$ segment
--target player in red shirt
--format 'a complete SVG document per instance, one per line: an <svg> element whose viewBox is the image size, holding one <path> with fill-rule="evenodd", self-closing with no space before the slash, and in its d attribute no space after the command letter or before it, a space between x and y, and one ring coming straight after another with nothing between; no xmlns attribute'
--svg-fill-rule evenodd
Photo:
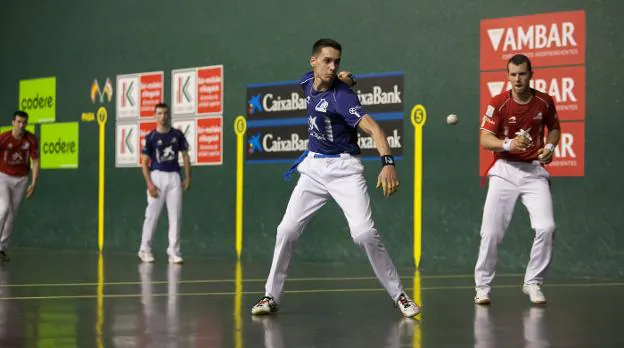
<svg viewBox="0 0 624 348"><path fill-rule="evenodd" d="M560 138L560 126L553 98L530 87L532 75L531 63L528 57L521 55L516 55L509 59L507 66L508 79L512 87L510 91L505 91L493 98L485 111L481 124L480 144L484 149L495 152L495 161L487 174L489 178L489 186L484 208L481 229L481 240L479 254L475 269L476 295L474 301L478 304L490 304L490 285L494 278L498 246L502 240L510 222L518 196L529 212L532 227L536 233L524 279L523 292L528 295L532 303L546 303L545 298L540 288L552 257L552 248L555 226L549 180L549 175L543 165L551 162L554 150ZM548 128L548 137L544 143L544 127Z"/></svg>
<svg viewBox="0 0 624 348"><path fill-rule="evenodd" d="M39 148L36 136L25 129L28 122L28 113L21 111L17 111L13 114L12 123L13 130L0 134L0 260L5 261L10 260L6 253L12 232L14 220L23 197L30 198L34 192L39 172ZM32 159L32 183L27 186L29 170Z"/></svg>

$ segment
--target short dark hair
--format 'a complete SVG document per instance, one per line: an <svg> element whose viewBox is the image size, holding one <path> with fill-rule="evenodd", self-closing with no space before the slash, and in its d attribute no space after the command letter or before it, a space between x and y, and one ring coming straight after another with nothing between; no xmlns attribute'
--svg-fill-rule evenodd
<svg viewBox="0 0 624 348"><path fill-rule="evenodd" d="M331 47L341 52L342 52L342 48L341 44L334 40L329 38L324 38L317 40L314 44L312 50L312 55L316 55L320 52L322 48L327 47Z"/></svg>
<svg viewBox="0 0 624 348"><path fill-rule="evenodd" d="M529 72L532 71L532 67L530 59L526 56L522 54L516 54L509 59L507 63L507 71L509 71L508 67L510 63L512 63L517 66L522 65L520 64L526 63Z"/></svg>
<svg viewBox="0 0 624 348"><path fill-rule="evenodd" d="M154 112L157 108L166 108L168 110L170 109L168 105L168 104L162 102L157 104L156 104L154 108Z"/></svg>
<svg viewBox="0 0 624 348"><path fill-rule="evenodd" d="M18 117L21 117L27 119L28 119L28 114L26 112L19 110L18 110L13 113L12 120L15 120L17 116Z"/></svg>

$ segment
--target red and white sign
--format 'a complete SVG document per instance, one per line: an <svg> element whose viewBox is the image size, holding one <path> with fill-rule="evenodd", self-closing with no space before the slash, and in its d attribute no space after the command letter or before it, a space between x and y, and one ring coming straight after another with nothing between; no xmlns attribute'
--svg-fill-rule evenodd
<svg viewBox="0 0 624 348"><path fill-rule="evenodd" d="M139 141L140 147L139 152L140 154L142 150L145 145L145 138L148 133L155 129L156 129L158 123L155 121L141 121L143 122L139 122ZM139 165L141 160L141 156L139 154Z"/></svg>
<svg viewBox="0 0 624 348"><path fill-rule="evenodd" d="M116 139L115 143L116 153L116 167L135 166L138 161L140 151L139 144L139 137L138 126L136 123L132 124L116 124Z"/></svg>
<svg viewBox="0 0 624 348"><path fill-rule="evenodd" d="M210 66L184 69L172 70L172 112L173 116L193 115L221 115L223 112L223 65Z"/></svg>
<svg viewBox="0 0 624 348"><path fill-rule="evenodd" d="M479 144L479 166L478 173L480 177L482 177L487 174L487 170L489 169L492 164L494 160L494 156L492 152L484 150Z"/></svg>
<svg viewBox="0 0 624 348"><path fill-rule="evenodd" d="M198 93L197 114L222 114L223 110L223 68L222 64L217 66L207 67L197 69L197 87Z"/></svg>
<svg viewBox="0 0 624 348"><path fill-rule="evenodd" d="M120 120L123 119L130 119L137 118L139 114L139 91L140 87L138 75L118 75L116 83L116 119Z"/></svg>
<svg viewBox="0 0 624 348"><path fill-rule="evenodd" d="M556 148L553 161L546 167L551 176L584 176L585 134L585 122L563 122L561 126L562 133L559 143ZM480 147L480 161L479 175L483 176L486 172L493 161L494 157L492 152L484 150Z"/></svg>
<svg viewBox="0 0 624 348"><path fill-rule="evenodd" d="M183 69L173 70L171 82L172 86L172 115L193 115L196 111L197 92L196 69L192 69Z"/></svg>
<svg viewBox="0 0 624 348"><path fill-rule="evenodd" d="M196 164L196 153L195 149L196 143L196 133L197 119L190 119L188 120L174 120L172 123L173 127L180 130L184 135L187 141L189 147L188 152L191 164ZM179 156L179 160L180 164L183 164L182 156Z"/></svg>
<svg viewBox="0 0 624 348"><path fill-rule="evenodd" d="M562 132L560 141L556 148L553 161L546 167L549 173L554 176L584 176L585 134L585 122L567 122L561 124Z"/></svg>
<svg viewBox="0 0 624 348"><path fill-rule="evenodd" d="M144 73L121 75L117 76L116 117L119 120L125 120L152 117L155 105L163 101L164 94L163 71L157 72Z"/></svg>
<svg viewBox="0 0 624 348"><path fill-rule="evenodd" d="M577 66L575 67L545 68L536 70L531 81L531 87L548 94L553 97L560 120L584 120L585 116L585 66ZM482 72L481 75L480 102L481 110L485 110L491 98L503 92L511 89L511 85L507 79L507 75L505 71L498 72Z"/></svg>
<svg viewBox="0 0 624 348"><path fill-rule="evenodd" d="M535 67L543 66L585 64L586 32L585 10L560 12L523 16L480 20L480 64L481 70L491 70L506 69L506 61L515 54L522 53L529 57Z"/></svg>
<svg viewBox="0 0 624 348"><path fill-rule="evenodd" d="M140 116L141 118L154 116L154 109L157 104L163 102L164 92L164 87L163 72L148 73L140 74Z"/></svg>
<svg viewBox="0 0 624 348"><path fill-rule="evenodd" d="M196 165L221 165L223 162L223 121L222 116L215 116L213 117L197 118L197 129L196 134L197 138L196 149Z"/></svg>

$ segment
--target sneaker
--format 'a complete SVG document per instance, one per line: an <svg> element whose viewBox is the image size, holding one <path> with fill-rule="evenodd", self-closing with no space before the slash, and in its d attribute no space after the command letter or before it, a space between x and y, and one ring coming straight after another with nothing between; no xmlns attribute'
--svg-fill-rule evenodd
<svg viewBox="0 0 624 348"><path fill-rule="evenodd" d="M183 260L181 256L177 255L169 255L169 263L174 264L182 264L183 262Z"/></svg>
<svg viewBox="0 0 624 348"><path fill-rule="evenodd" d="M524 285L522 290L525 294L529 296L530 300L533 304L542 304L546 303L546 300L544 295L541 290L540 286L537 284L526 284L528 285Z"/></svg>
<svg viewBox="0 0 624 348"><path fill-rule="evenodd" d="M4 262L6 262L10 261L10 259L4 250L0 250L0 260Z"/></svg>
<svg viewBox="0 0 624 348"><path fill-rule="evenodd" d="M151 263L155 261L155 260L151 252L145 251L139 251L138 253L138 257L140 258L142 262Z"/></svg>
<svg viewBox="0 0 624 348"><path fill-rule="evenodd" d="M259 300L257 304L252 307L251 312L252 315L268 315L274 313L278 311L278 305L273 298L269 296L265 296Z"/></svg>
<svg viewBox="0 0 624 348"><path fill-rule="evenodd" d="M409 318L414 317L420 313L420 309L417 304L416 304L403 292L399 297L396 303L396 307L398 307L404 317Z"/></svg>
<svg viewBox="0 0 624 348"><path fill-rule="evenodd" d="M474 299L475 304L482 305L488 305L490 304L490 300L489 293L483 290L477 290Z"/></svg>

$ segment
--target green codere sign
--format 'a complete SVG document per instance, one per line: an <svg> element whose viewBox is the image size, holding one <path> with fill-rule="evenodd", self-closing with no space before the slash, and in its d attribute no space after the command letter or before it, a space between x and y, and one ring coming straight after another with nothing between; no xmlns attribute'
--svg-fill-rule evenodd
<svg viewBox="0 0 624 348"><path fill-rule="evenodd" d="M46 169L73 169L78 168L79 152L79 126L78 122L70 122L66 123L59 123L41 124L41 133L40 146L41 168Z"/></svg>
<svg viewBox="0 0 624 348"><path fill-rule="evenodd" d="M0 134L12 130L12 126L1 126L0 129ZM28 125L27 127L26 125L26 130L34 134L35 134L35 125Z"/></svg>
<svg viewBox="0 0 624 348"><path fill-rule="evenodd" d="M23 80L19 81L19 98L18 109L27 112L29 116L29 123L55 122L56 98L56 77L42 78Z"/></svg>

